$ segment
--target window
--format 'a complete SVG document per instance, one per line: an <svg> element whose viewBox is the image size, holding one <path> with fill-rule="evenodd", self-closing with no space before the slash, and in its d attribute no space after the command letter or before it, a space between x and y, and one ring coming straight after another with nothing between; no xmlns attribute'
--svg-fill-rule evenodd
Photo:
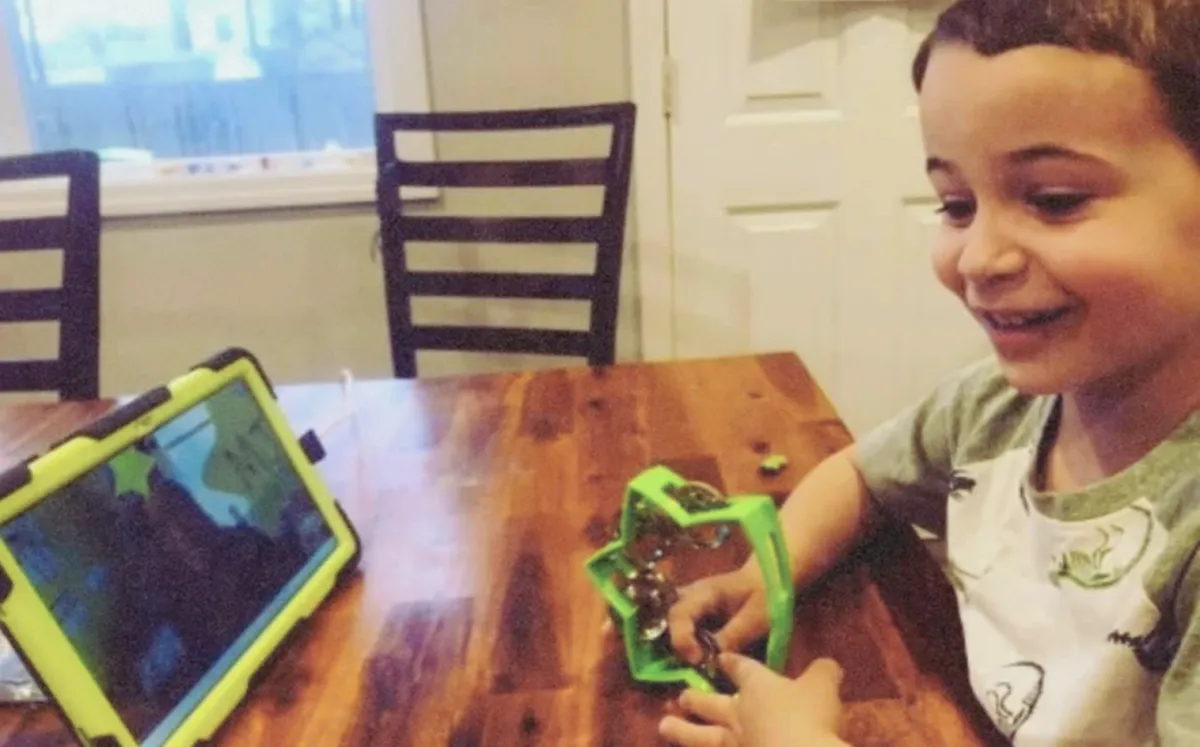
<svg viewBox="0 0 1200 747"><path fill-rule="evenodd" d="M94 150L101 155L104 178L103 201L106 216L373 201L374 174L373 113L378 109L424 110L428 102L419 0L126 0L98 3L93 0L0 0L0 154L75 148ZM416 145L432 153L431 137Z"/></svg>

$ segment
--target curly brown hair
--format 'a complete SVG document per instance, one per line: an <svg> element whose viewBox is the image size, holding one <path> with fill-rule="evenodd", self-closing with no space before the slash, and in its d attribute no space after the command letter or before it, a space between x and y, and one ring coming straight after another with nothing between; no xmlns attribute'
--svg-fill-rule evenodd
<svg viewBox="0 0 1200 747"><path fill-rule="evenodd" d="M940 14L935 27L921 45L912 64L913 85L920 91L932 51L939 42L967 44L979 54L990 56L1031 45L1053 45L1124 58L1149 74L1159 94L1170 126L1200 161L1200 0L959 0Z"/></svg>

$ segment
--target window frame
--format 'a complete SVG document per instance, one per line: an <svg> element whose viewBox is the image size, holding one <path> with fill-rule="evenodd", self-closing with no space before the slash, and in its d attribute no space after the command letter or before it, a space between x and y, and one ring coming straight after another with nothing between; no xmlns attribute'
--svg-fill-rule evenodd
<svg viewBox="0 0 1200 747"><path fill-rule="evenodd" d="M103 169L100 209L104 217L141 217L328 206L366 205L374 203L376 171L374 150L347 151L354 164L336 170L265 173L144 176L122 173L127 167ZM377 111L425 111L431 109L424 23L420 0L366 0L371 58ZM61 210L61 186L32 183L6 191L0 207L0 219ZM23 105L13 55L0 18L0 111L22 111ZM7 147L0 150L0 157L29 151L32 143L25 116L0 118L0 139ZM402 148L416 160L434 160L433 133L404 133ZM404 200L435 199L439 190L430 187L405 187L401 193Z"/></svg>

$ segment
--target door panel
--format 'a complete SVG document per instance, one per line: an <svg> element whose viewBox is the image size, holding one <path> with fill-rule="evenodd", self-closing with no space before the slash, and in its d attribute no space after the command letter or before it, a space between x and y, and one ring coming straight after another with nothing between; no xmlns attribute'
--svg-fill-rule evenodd
<svg viewBox="0 0 1200 747"><path fill-rule="evenodd" d="M935 17L939 6L919 3L783 3L776 0L669 0L669 48L677 74L671 130L675 274L676 355L687 357L795 349L825 388L856 433L877 424L922 395L952 370L987 353L986 341L954 299L936 284L929 266L929 249L939 221L932 209L937 205L923 174L923 153L909 74L912 56Z"/></svg>

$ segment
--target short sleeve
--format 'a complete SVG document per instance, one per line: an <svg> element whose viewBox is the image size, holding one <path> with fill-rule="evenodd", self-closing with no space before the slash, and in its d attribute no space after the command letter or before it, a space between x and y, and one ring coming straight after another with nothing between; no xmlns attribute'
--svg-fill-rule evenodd
<svg viewBox="0 0 1200 747"><path fill-rule="evenodd" d="M1161 683L1156 711L1156 744L1165 747L1180 747L1200 744L1200 646L1200 520L1195 511L1196 500L1200 495L1200 484L1194 475L1188 475L1171 491L1167 501L1175 511L1165 517L1170 522L1172 538L1164 555L1173 555L1151 592L1167 615L1180 622L1172 627L1181 633L1174 655Z"/></svg>
<svg viewBox="0 0 1200 747"><path fill-rule="evenodd" d="M1175 656L1163 679L1158 698L1156 717L1157 744L1161 747L1191 747L1200 743L1200 681L1200 618L1193 604L1187 627Z"/></svg>
<svg viewBox="0 0 1200 747"><path fill-rule="evenodd" d="M952 467L953 439L950 404L946 400L948 392L940 388L934 394L868 433L857 442L853 451L856 464L873 500L891 515L906 523L915 524L940 536L944 533L945 511L944 503L949 490Z"/></svg>
<svg viewBox="0 0 1200 747"><path fill-rule="evenodd" d="M986 359L964 369L940 385L924 399L860 438L853 449L856 465L874 501L898 520L921 527L939 536L944 536L946 501L952 487L955 454L964 428L969 428L971 414L981 408L980 396L990 393L1002 379L994 359Z"/></svg>

